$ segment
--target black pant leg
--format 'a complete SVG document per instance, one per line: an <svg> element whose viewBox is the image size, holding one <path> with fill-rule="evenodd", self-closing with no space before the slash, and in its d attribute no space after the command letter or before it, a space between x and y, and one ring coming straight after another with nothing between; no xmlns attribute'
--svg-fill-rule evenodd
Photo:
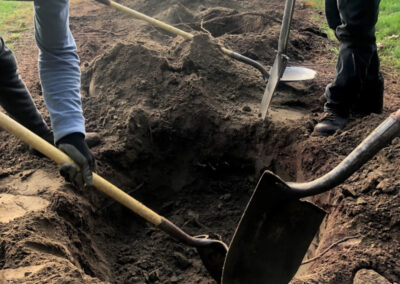
<svg viewBox="0 0 400 284"><path fill-rule="evenodd" d="M0 104L8 114L20 123L32 131L41 136L47 136L50 131L36 107L24 83L18 74L17 63L13 54L10 49L9 50L0 36Z"/></svg>
<svg viewBox="0 0 400 284"><path fill-rule="evenodd" d="M376 56L375 30L379 9L379 0L338 0L337 5L341 20L341 24L336 27L335 33L340 42L340 47L335 79L332 83L328 85L325 94L327 101L325 105L325 111L332 111L345 116L349 115L351 106L359 101L363 87L367 80L367 75L373 77L377 78L379 71L379 63L376 68Z"/></svg>
<svg viewBox="0 0 400 284"><path fill-rule="evenodd" d="M370 43L375 43L375 28L378 18L380 0L337 0L338 8L341 20L341 24L336 29L336 35L341 42L350 42L364 44Z"/></svg>
<svg viewBox="0 0 400 284"><path fill-rule="evenodd" d="M358 99L355 103L353 110L358 113L365 115L372 113L381 113L383 108L384 94L384 79L380 71L380 63L378 55L377 50L375 49L368 67L367 75L365 79Z"/></svg>
<svg viewBox="0 0 400 284"><path fill-rule="evenodd" d="M327 21L329 27L334 30L341 24L341 21L339 12L337 4L337 0L325 0L325 14Z"/></svg>

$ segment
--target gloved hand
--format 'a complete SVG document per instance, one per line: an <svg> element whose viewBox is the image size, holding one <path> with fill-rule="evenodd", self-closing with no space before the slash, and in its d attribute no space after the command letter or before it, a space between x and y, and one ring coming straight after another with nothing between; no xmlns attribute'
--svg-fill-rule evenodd
<svg viewBox="0 0 400 284"><path fill-rule="evenodd" d="M95 168L95 160L86 143L84 137L83 133L72 133L60 139L56 144L60 150L64 152L79 166L80 170L79 171L76 165L70 164L65 163L61 165L60 172L63 177L69 182L71 182L81 188L84 188L84 186L93 186L93 179L92 172Z"/></svg>

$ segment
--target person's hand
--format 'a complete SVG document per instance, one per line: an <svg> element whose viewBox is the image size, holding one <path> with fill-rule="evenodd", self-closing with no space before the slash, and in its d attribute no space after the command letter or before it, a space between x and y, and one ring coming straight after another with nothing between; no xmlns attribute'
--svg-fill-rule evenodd
<svg viewBox="0 0 400 284"><path fill-rule="evenodd" d="M93 179L92 172L95 168L95 160L86 143L84 135L81 133L72 133L62 138L56 143L59 149L66 153L76 164L71 164L65 163L61 165L60 170L61 175L69 182L71 182L80 188L84 188L84 186L93 186Z"/></svg>

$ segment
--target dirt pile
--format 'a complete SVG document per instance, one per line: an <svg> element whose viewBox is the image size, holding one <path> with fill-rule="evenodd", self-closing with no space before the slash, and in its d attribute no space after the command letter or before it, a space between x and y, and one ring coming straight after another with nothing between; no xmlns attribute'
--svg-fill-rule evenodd
<svg viewBox="0 0 400 284"><path fill-rule="evenodd" d="M324 253L313 262L305 267L309 275L300 277L295 283L313 283L316 272L318 281L325 283L348 283L348 279L352 279L358 271L364 268L372 269L381 274L394 283L399 281L400 272L397 263L400 256L399 246L400 226L399 194L400 184L400 170L398 166L400 155L400 141L397 137L389 146L380 152L344 183L331 192L313 198L314 202L325 208L329 213L321 229L318 248L312 256L318 256L333 244L340 242L333 248ZM359 120L352 125L352 129L335 135L326 139L314 137L304 142L302 153L302 169L306 179L323 174L337 164L375 128L384 120L387 114L375 115Z"/></svg>
<svg viewBox="0 0 400 284"><path fill-rule="evenodd" d="M99 119L103 134L107 142L102 148L102 155L118 167L126 171L158 171L160 175L170 180L169 184L181 180L179 187L172 186L174 190L179 190L191 181L184 182L176 176L182 176L183 172L191 172L197 168L221 167L219 160L228 159L234 160L235 152L243 161L253 154L251 150L258 136L249 137L248 132L254 132L263 137L265 131L257 117L257 108L264 83L256 71L242 66L223 55L218 46L212 43L207 35L197 35L193 41L182 42L178 40L169 48L150 48L143 45L129 45L119 44L109 52L95 61L84 77L89 95L85 102L89 119L93 112ZM204 164L211 159L214 161L214 166ZM171 163L176 163L176 168L171 172ZM144 176L143 172L136 176Z"/></svg>
<svg viewBox="0 0 400 284"><path fill-rule="evenodd" d="M328 43L323 33L308 20L310 11L298 5L290 38L289 55L293 64L311 65L319 71L320 77L316 81L281 85L272 102L269 119L263 122L258 118L258 110L265 84L257 70L229 58L220 51L219 44L261 61L265 66L272 63L278 38L283 8L281 1L271 1L266 8L265 1L181 1L135 0L122 3L195 34L193 41L185 41L111 10L82 1L72 10L71 26L79 48L83 71L83 102L88 131L97 131L102 137L101 144L92 149L98 162L98 173L193 235L215 233L228 243L263 168L271 170L286 180L311 180L331 169L342 159L400 103L394 77L389 77L384 114L352 119L349 127L329 138L315 137L310 134L322 108L320 97L334 70L334 55L328 54L325 47ZM68 185L58 176L56 166L27 154L24 145L0 130L0 201L10 209L0 208L0 276L14 283L57 283L62 281L80 283L214 283L205 270L195 249L184 246L146 223L113 201L93 191L79 191ZM398 269L400 224L399 172L400 146L398 138L347 181L333 191L314 198L315 202L329 213L306 258L316 258L301 268L293 283L352 283L354 278L380 275L393 282L400 282L400 273ZM38 77L32 77L28 82L36 101L41 100L38 88ZM23 70L35 63L22 61Z"/></svg>

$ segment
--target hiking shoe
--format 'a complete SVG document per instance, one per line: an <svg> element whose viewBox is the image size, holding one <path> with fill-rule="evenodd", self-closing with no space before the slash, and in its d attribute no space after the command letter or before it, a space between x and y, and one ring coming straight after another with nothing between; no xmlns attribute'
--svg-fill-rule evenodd
<svg viewBox="0 0 400 284"><path fill-rule="evenodd" d="M344 117L332 112L327 112L324 116L314 128L314 132L316 132L322 135L327 136L334 134L337 130L340 130L344 128L348 122L348 118Z"/></svg>

